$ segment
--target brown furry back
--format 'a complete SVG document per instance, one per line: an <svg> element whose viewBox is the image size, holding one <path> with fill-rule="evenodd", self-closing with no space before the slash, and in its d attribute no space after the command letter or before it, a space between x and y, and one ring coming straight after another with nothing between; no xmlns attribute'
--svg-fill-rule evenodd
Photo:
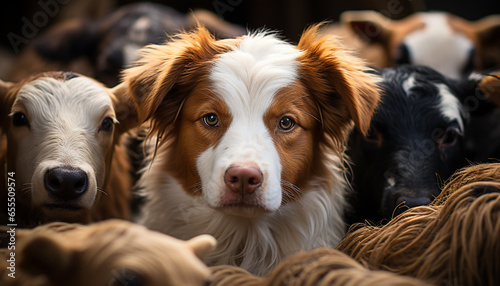
<svg viewBox="0 0 500 286"><path fill-rule="evenodd" d="M228 266L221 266L212 268L213 273L211 279L211 286L240 285L248 286L267 285L313 285L317 286L336 285L354 285L358 286L367 285L426 285L425 283L408 277L401 276L384 271L373 271L364 267L346 255L334 249L326 248L319 248L312 251L299 253L286 259L281 263L270 273L264 277L257 277L239 268Z"/></svg>
<svg viewBox="0 0 500 286"><path fill-rule="evenodd" d="M432 205L413 208L400 215L383 227L363 226L351 230L340 243L337 248L351 256L357 261L367 264L370 268L390 271L400 274L415 277L434 284L469 285L500 285L500 279L500 227L500 164L485 164L470 167L457 173Z"/></svg>

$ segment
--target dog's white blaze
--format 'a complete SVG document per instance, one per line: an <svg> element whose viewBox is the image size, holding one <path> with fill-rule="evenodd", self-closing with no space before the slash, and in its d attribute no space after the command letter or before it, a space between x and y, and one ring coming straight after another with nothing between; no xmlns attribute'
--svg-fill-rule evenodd
<svg viewBox="0 0 500 286"><path fill-rule="evenodd" d="M29 131L26 127L13 127L13 135L19 144L16 164L21 184L32 184L32 197L35 203L45 200L47 195L44 189L44 175L47 170L54 167L69 166L81 169L86 172L89 180L88 191L82 196L81 201L84 206L90 207L93 203L97 190L97 186L102 184L105 168L105 151L102 146L101 137L96 136L100 123L112 105L111 99L102 86L85 77L77 77L66 81L62 81L51 78L40 78L22 87L12 108L13 112L21 111L25 113L30 125ZM114 113L108 115L114 117Z"/></svg>
<svg viewBox="0 0 500 286"><path fill-rule="evenodd" d="M218 145L203 152L197 162L205 197L210 205L217 207L224 193L224 175L227 168L234 164L256 163L264 175L263 186L259 198L267 210L277 210L281 203L281 169L280 158L268 129L265 124L263 118L278 90L291 84L297 77L297 58L300 52L291 45L280 40L273 35L258 34L247 37L241 41L240 45L231 51L220 55L209 73L213 90L226 104L233 118L232 122Z"/></svg>
<svg viewBox="0 0 500 286"><path fill-rule="evenodd" d="M449 88L444 84L435 84L439 91L439 95L440 99L439 108L442 114L451 121L456 120L459 125L460 131L464 133L464 124L463 120L464 112L463 108L460 102L457 97L453 95Z"/></svg>
<svg viewBox="0 0 500 286"><path fill-rule="evenodd" d="M467 37L452 30L448 23L446 15L442 13L425 13L427 14L420 14L425 24L425 28L409 34L403 41L408 47L412 64L417 65L425 65L433 68L443 74L451 78L457 79L461 77L461 72L465 66L470 52L473 48L473 43Z"/></svg>

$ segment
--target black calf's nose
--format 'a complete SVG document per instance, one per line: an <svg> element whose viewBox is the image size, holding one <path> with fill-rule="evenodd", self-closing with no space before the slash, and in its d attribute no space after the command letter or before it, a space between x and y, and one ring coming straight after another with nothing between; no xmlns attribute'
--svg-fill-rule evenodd
<svg viewBox="0 0 500 286"><path fill-rule="evenodd" d="M415 198L409 197L400 197L397 201L397 205L403 204L411 208L412 207L420 206L423 205L427 205L431 203L431 199L427 197L419 197Z"/></svg>
<svg viewBox="0 0 500 286"><path fill-rule="evenodd" d="M228 188L233 192L240 192L248 194L252 193L256 190L261 186L263 177L262 173L258 168L254 167L246 167L232 166L227 169L224 178L225 183Z"/></svg>
<svg viewBox="0 0 500 286"><path fill-rule="evenodd" d="M71 169L62 167L59 167L48 170L45 175L44 183L46 190L55 196L62 199L74 199L80 196L85 193L88 187L88 179L87 175L84 171L77 169Z"/></svg>

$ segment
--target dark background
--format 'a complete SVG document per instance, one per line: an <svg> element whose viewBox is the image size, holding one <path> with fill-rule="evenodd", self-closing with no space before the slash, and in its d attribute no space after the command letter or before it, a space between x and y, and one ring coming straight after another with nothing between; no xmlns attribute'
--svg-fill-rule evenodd
<svg viewBox="0 0 500 286"><path fill-rule="evenodd" d="M214 0L202 1L198 0L182 1L173 1L165 0L149 2L159 2L170 6L182 12L186 12L191 9L200 8L211 10L226 20L253 29L260 27L266 27L282 31L284 35L292 41L296 41L304 28L309 24L325 20L336 21L342 12L348 10L364 10L387 11L389 5L398 5L400 13L391 14L392 19L400 19L414 12L434 10L448 11L469 20L476 20L487 15L500 13L498 1L485 0L467 1L439 0L349 0L345 1L301 0L280 1L276 0ZM65 19L77 17L86 17L98 20L117 7L137 1L125 0L26 0L22 1L9 1L0 11L1 30L0 45L5 51L13 51L7 35L12 32L22 36L21 30L24 24L22 18L32 20L34 15L41 10L40 2L45 3L59 1L68 3L59 5L61 9L54 17L50 17L47 24L40 28L38 33L42 32L54 23Z"/></svg>

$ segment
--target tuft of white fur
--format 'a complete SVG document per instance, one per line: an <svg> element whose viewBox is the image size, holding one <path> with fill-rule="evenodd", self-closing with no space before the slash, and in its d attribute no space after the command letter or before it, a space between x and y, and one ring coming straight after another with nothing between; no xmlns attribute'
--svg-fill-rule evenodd
<svg viewBox="0 0 500 286"><path fill-rule="evenodd" d="M440 112L445 116L448 120L457 122L462 133L464 132L464 121L463 119L466 115L463 106L458 99L450 90L445 84L435 84L439 91L439 96L440 100L439 107Z"/></svg>
<svg viewBox="0 0 500 286"><path fill-rule="evenodd" d="M448 22L446 14L437 12L433 13L422 13L421 16L426 28L415 31L406 36L403 41L407 46L409 50L412 64L428 66L453 79L459 79L468 59L470 52L474 47L473 43L465 36L452 30Z"/></svg>

